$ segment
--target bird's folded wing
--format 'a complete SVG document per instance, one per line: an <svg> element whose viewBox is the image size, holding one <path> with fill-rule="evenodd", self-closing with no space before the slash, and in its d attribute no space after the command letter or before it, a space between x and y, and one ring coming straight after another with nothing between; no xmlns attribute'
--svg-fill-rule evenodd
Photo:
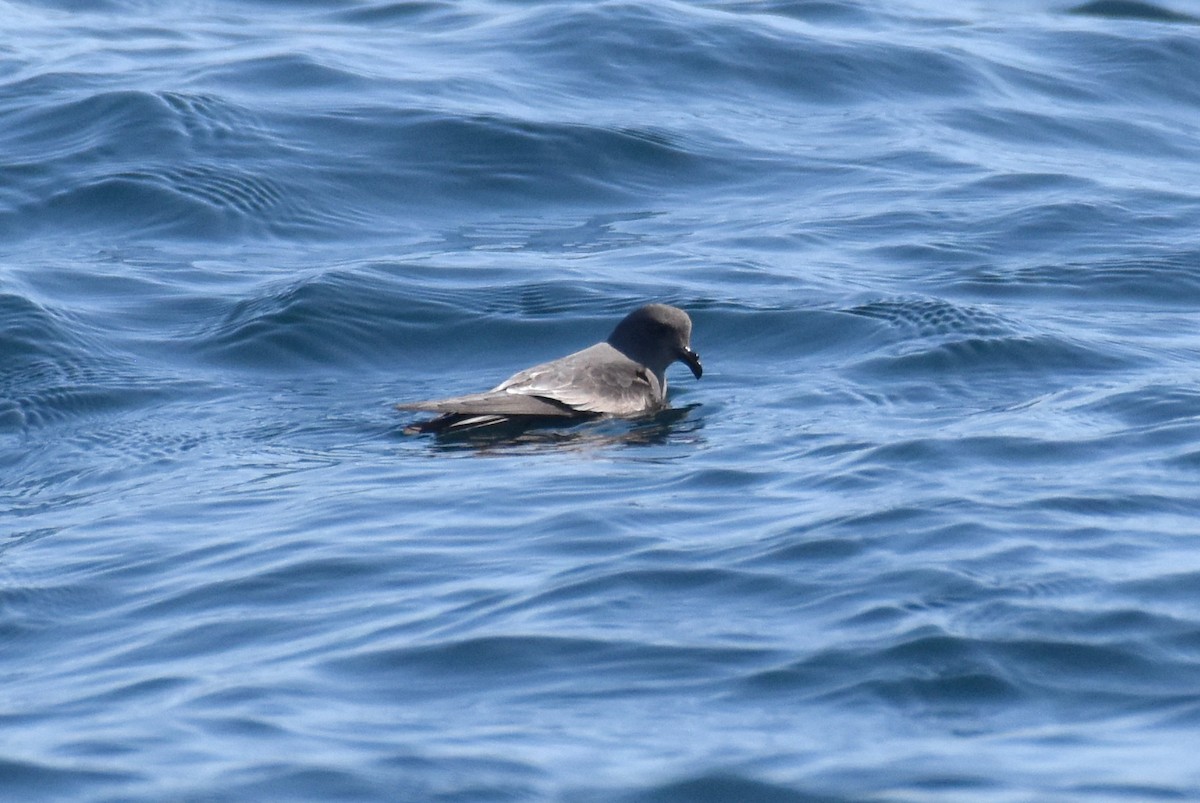
<svg viewBox="0 0 1200 803"><path fill-rule="evenodd" d="M520 373L503 383L496 391L514 395L529 396L556 402L581 413L632 414L652 409L661 403L662 395L655 377L639 365L627 360L580 365L569 361L561 361L536 367Z"/></svg>
<svg viewBox="0 0 1200 803"><path fill-rule="evenodd" d="M398 409L474 415L575 417L599 414L634 415L661 407L664 397L663 390L654 374L605 343L601 343L566 357L521 371L488 392L455 397L399 404Z"/></svg>

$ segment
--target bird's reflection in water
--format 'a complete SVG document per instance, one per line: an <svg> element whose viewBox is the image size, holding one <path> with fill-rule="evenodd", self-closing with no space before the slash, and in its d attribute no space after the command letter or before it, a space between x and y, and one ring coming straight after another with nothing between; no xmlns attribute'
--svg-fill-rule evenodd
<svg viewBox="0 0 1200 803"><path fill-rule="evenodd" d="M439 451L454 452L473 451L481 456L550 450L587 450L611 446L648 446L666 444L673 438L692 436L702 427L702 417L691 415L702 405L692 404L686 406L661 410L651 415L634 418L603 418L565 427L560 420L550 419L458 434L442 434L435 437L434 448Z"/></svg>

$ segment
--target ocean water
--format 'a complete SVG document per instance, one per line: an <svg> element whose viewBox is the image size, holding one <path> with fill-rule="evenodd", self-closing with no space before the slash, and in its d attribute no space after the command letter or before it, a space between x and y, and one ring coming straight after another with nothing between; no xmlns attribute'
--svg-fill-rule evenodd
<svg viewBox="0 0 1200 803"><path fill-rule="evenodd" d="M0 0L0 799L30 801L1131 801L1200 799L1200 5L1164 2L517 2ZM673 414L479 442L405 436L394 402L486 389L516 370L600 340L626 311L653 299L688 309L706 372L698 383L678 364L670 371Z"/></svg>

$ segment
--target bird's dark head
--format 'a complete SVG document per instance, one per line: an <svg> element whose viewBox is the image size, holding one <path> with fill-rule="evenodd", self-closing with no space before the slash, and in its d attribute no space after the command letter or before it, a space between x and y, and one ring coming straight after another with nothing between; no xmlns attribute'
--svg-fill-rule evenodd
<svg viewBox="0 0 1200 803"><path fill-rule="evenodd" d="M689 316L682 309L662 304L648 304L633 311L618 324L608 339L608 343L631 358L645 365L660 376L670 364L678 360L686 364L698 380L703 372L699 356L689 347L692 324Z"/></svg>

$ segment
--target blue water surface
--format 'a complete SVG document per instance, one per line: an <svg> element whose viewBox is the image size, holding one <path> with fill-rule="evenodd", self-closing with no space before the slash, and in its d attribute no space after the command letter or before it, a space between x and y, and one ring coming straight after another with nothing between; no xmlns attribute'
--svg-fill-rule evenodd
<svg viewBox="0 0 1200 803"><path fill-rule="evenodd" d="M1188 2L1033 1L519 2L0 0L0 799L30 801L1129 801L1200 799L1200 7ZM394 402L486 389L516 370L601 340L624 313L649 300L677 304L692 314L704 379L671 369L673 415L457 443L406 435Z"/></svg>

